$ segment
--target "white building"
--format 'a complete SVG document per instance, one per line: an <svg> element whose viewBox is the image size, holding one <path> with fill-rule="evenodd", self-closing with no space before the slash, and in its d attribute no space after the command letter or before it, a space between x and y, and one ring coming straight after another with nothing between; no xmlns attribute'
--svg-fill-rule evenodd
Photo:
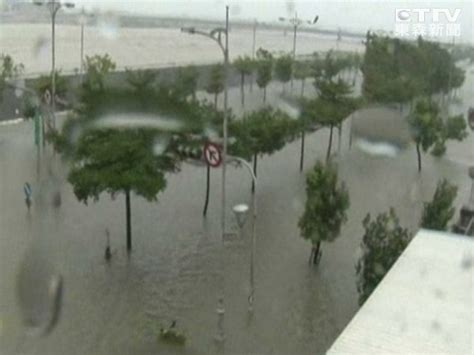
<svg viewBox="0 0 474 355"><path fill-rule="evenodd" d="M369 298L326 353L331 355L340 354L449 354L474 355L474 238L425 230L421 230L414 238Z"/></svg>

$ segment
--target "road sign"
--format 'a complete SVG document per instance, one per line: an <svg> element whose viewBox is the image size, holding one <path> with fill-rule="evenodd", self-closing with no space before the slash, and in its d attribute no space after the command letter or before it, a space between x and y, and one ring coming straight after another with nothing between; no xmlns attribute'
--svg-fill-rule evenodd
<svg viewBox="0 0 474 355"><path fill-rule="evenodd" d="M204 149L204 157L208 165L212 167L219 167L222 162L222 158L220 148L217 144L209 142L205 144Z"/></svg>

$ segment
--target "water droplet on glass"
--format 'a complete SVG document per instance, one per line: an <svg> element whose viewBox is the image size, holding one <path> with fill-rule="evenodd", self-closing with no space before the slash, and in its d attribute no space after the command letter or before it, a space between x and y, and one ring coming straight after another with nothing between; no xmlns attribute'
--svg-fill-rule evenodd
<svg viewBox="0 0 474 355"><path fill-rule="evenodd" d="M18 301L23 323L26 328L28 334L35 336L44 336L50 333L57 323L59 318L62 300L63 282L61 276L56 273L49 260L48 255L38 247L33 247L28 250L21 265L17 281Z"/></svg>
<svg viewBox="0 0 474 355"><path fill-rule="evenodd" d="M163 131L179 131L182 129L182 125L178 120L168 117L163 116L147 115L139 113L134 114L130 113L125 114L113 114L107 115L97 120L95 124L95 128L122 128L126 129L141 128L154 128Z"/></svg>
<svg viewBox="0 0 474 355"><path fill-rule="evenodd" d="M287 102L283 100L279 100L277 103L277 107L281 110L286 113L292 118L296 119L298 118L300 114L300 110L298 107L294 106Z"/></svg>
<svg viewBox="0 0 474 355"><path fill-rule="evenodd" d="M113 15L109 14L105 14L98 19L98 26L99 34L103 37L109 40L115 40L118 36L119 23L117 18Z"/></svg>
<svg viewBox="0 0 474 355"><path fill-rule="evenodd" d="M163 138L156 140L153 146L153 154L155 155L159 155L163 154L167 146L168 142Z"/></svg>
<svg viewBox="0 0 474 355"><path fill-rule="evenodd" d="M373 142L363 139L358 139L356 142L356 146L363 152L373 156L396 157L400 150L397 146L389 143L383 142Z"/></svg>
<svg viewBox="0 0 474 355"><path fill-rule="evenodd" d="M468 270L472 268L474 263L473 257L471 254L467 253L465 253L461 261L461 268L464 270Z"/></svg>
<svg viewBox="0 0 474 355"><path fill-rule="evenodd" d="M47 37L40 36L36 41L33 48L33 53L36 58L41 59L45 59L49 57L50 53L50 41Z"/></svg>

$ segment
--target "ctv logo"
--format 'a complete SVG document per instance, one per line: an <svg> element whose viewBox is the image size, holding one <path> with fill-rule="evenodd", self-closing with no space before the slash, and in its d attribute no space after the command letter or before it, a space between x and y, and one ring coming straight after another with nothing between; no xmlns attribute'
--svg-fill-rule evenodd
<svg viewBox="0 0 474 355"><path fill-rule="evenodd" d="M444 37L449 38L460 37L461 33L461 27L459 20L461 13L461 9L433 8L401 8L395 10L395 35L399 37L416 37L420 36L425 37Z"/></svg>
<svg viewBox="0 0 474 355"><path fill-rule="evenodd" d="M451 23L456 23L457 19L458 19L462 9L455 9L437 8L433 9L425 8L414 8L412 9L396 9L395 14L395 18L396 22L410 22L415 21L419 23L423 23L427 22L427 19L431 19L431 23L438 23L442 22Z"/></svg>

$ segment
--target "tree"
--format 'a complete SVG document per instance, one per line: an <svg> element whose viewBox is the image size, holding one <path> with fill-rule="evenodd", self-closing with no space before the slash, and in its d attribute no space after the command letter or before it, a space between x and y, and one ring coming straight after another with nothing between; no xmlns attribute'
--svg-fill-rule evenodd
<svg viewBox="0 0 474 355"><path fill-rule="evenodd" d="M43 96L47 90L51 93L52 91L52 82L51 75L43 75L38 78L35 84L35 89L40 97L44 97ZM58 97L65 97L67 93L68 89L67 81L66 81L65 77L61 75L61 71L57 70L55 72L55 92Z"/></svg>
<svg viewBox="0 0 474 355"><path fill-rule="evenodd" d="M270 155L283 148L288 141L293 138L296 128L296 122L283 112L269 107L267 107L247 114L240 120L231 121L230 132L235 141L228 147L231 154L250 160L253 156L253 170L256 177L257 175L257 161L258 155ZM252 191L254 191L254 187L252 183Z"/></svg>
<svg viewBox="0 0 474 355"><path fill-rule="evenodd" d="M365 230L361 246L362 254L356 265L356 271L358 278L357 283L357 287L359 294L359 305L363 304L398 258L411 240L411 236L407 229L401 227L397 216L394 209L391 207L388 213L382 213L377 216L375 220L371 221L371 217L368 213L362 222Z"/></svg>
<svg viewBox="0 0 474 355"><path fill-rule="evenodd" d="M174 88L176 95L185 97L192 96L193 99L196 99L196 94L198 83L199 73L195 66L189 66L178 69L174 85Z"/></svg>
<svg viewBox="0 0 474 355"><path fill-rule="evenodd" d="M300 218L298 224L301 235L304 239L309 240L312 244L311 260L315 264L319 263L320 255L320 247L322 241L333 241L340 234L341 226L347 219L346 212L350 205L349 198L349 194L344 182L338 183L338 177L336 168L331 165L324 166L319 160L312 170L307 174L306 181L306 201L304 213Z"/></svg>
<svg viewBox="0 0 474 355"><path fill-rule="evenodd" d="M103 91L105 88L105 79L109 73L116 69L116 64L112 60L108 54L103 55L95 55L90 57L86 55L85 64L85 79L82 86L86 89L86 91L92 92Z"/></svg>
<svg viewBox="0 0 474 355"><path fill-rule="evenodd" d="M218 96L224 89L224 73L222 65L219 64L212 67L210 73L208 84L206 88L207 93L214 95L214 108L217 109L217 102Z"/></svg>
<svg viewBox="0 0 474 355"><path fill-rule="evenodd" d="M465 138L467 134L466 129L466 124L462 116L455 116L447 118L445 123L440 114L438 106L434 103L426 99L416 101L414 112L407 117L412 129L412 137L415 143L418 161L418 171L422 170L421 153L421 149L425 152L432 148L432 154L438 156L443 155L446 149L445 144L446 140L451 139L461 140Z"/></svg>
<svg viewBox="0 0 474 355"><path fill-rule="evenodd" d="M189 156L186 148L197 144L201 146L204 139L203 131L212 112L195 101L189 102L173 94L170 89L146 86L141 90L132 87L104 87L98 92L98 86L89 84L92 78L87 78L88 73L92 72L97 83L103 79L95 75L98 71L92 70L87 72L81 98L88 98L96 92L96 99L86 104L82 102L64 124L61 132L52 137L55 147L72 164L67 180L72 184L77 200L87 203L89 199L98 200L101 193L106 192L115 195L119 193L125 193L127 250L130 251L132 246L131 219L131 194L135 193L149 201L155 201L159 192L163 191L166 185L165 173L177 171L180 162Z"/></svg>
<svg viewBox="0 0 474 355"><path fill-rule="evenodd" d="M23 72L24 68L23 64L15 64L11 56L2 54L0 56L0 103L3 99L3 93L7 84L7 81L15 78L19 76Z"/></svg>
<svg viewBox="0 0 474 355"><path fill-rule="evenodd" d="M294 75L295 79L300 80L301 80L301 89L300 96L303 97L304 95L306 78L308 78L311 74L311 68L308 62L300 61L295 61L294 66Z"/></svg>
<svg viewBox="0 0 474 355"><path fill-rule="evenodd" d="M420 223L422 228L432 229L433 230L446 231L448 228L448 223L454 215L455 211L453 204L457 194L457 187L451 184L445 179L444 179L438 183L432 201L425 203L424 204L423 214Z"/></svg>
<svg viewBox="0 0 474 355"><path fill-rule="evenodd" d="M337 74L340 70L340 66L335 62L330 51L327 55L321 67L317 70L314 84L318 94L317 98L304 102L302 113L302 118L304 122L312 122L324 126L329 127L330 130L326 161L329 160L331 151L334 127L337 127L341 133L342 121L358 108L360 104L360 100L350 96L352 91L349 85L341 79L334 79Z"/></svg>
<svg viewBox="0 0 474 355"><path fill-rule="evenodd" d="M240 85L241 89L241 103L243 107L245 103L244 94L245 77L248 75L252 74L252 72L254 68L254 63L252 59L250 57L246 56L239 56L234 62L233 64L236 69L239 73L241 77L241 81Z"/></svg>
<svg viewBox="0 0 474 355"><path fill-rule="evenodd" d="M263 48L259 48L256 54L257 58L256 65L257 77L256 81L259 88L263 89L263 103L267 102L266 101L266 89L272 78L273 61L273 57L271 53Z"/></svg>
<svg viewBox="0 0 474 355"><path fill-rule="evenodd" d="M283 93L285 90L285 84L289 82L291 78L293 69L293 60L291 56L287 54L283 55L276 59L275 64L275 76L281 83L282 81L282 87Z"/></svg>
<svg viewBox="0 0 474 355"><path fill-rule="evenodd" d="M152 88L155 83L157 74L150 69L140 70L134 70L126 69L126 81L133 89L139 93L145 94L147 92Z"/></svg>

